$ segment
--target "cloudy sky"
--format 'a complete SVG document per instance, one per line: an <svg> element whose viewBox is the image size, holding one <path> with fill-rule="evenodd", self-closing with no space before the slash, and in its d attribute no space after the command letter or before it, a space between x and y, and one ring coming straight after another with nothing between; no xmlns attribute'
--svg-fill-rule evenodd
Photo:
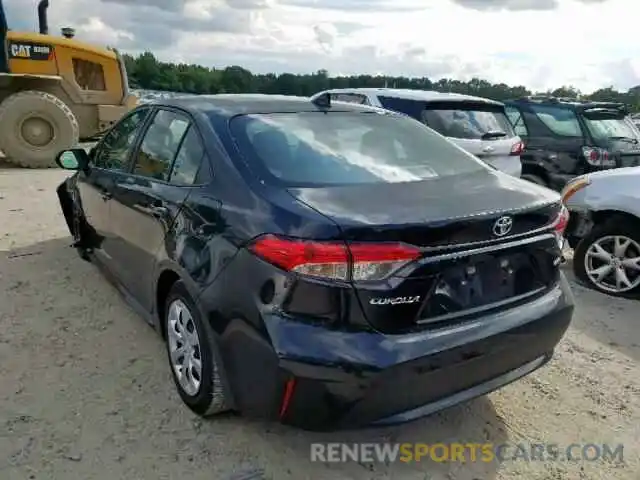
<svg viewBox="0 0 640 480"><path fill-rule="evenodd" d="M49 12L51 29L58 31L61 26L75 26L79 38L109 44L133 53L151 49L161 60L186 62L218 67L237 64L256 72L309 72L326 68L331 75L361 73L454 78L464 80L476 76L495 82L523 85L535 90L573 84L585 92L610 85L623 89L640 84L640 44L636 30L639 0L51 0ZM4 0L11 29L36 29L36 0Z"/></svg>

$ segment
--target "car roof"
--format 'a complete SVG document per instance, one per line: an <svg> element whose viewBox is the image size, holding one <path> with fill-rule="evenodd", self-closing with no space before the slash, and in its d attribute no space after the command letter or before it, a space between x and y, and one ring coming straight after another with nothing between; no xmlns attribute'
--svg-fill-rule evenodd
<svg viewBox="0 0 640 480"><path fill-rule="evenodd" d="M147 104L157 106L175 106L193 112L214 113L230 117L243 114L274 113L293 113L318 111L320 107L316 106L309 97L303 97L280 95L254 94L216 94L211 95L186 96L160 100ZM375 107L340 102L331 106L331 111L352 112L377 112L382 111Z"/></svg>
<svg viewBox="0 0 640 480"><path fill-rule="evenodd" d="M606 109L616 109L625 110L627 106L623 103L615 102L602 102L586 100L586 101L570 98L565 98L549 96L533 96L509 100L504 103L509 104L519 104L540 105L561 107L579 110L586 110L599 108Z"/></svg>
<svg viewBox="0 0 640 480"><path fill-rule="evenodd" d="M380 88L346 88L342 89L334 89L326 90L320 93L356 93L377 95L381 95L410 100L431 101L445 101L449 102L464 101L469 101L482 102L497 105L502 105L504 103L482 97L468 95L455 93L447 93L428 90L406 89Z"/></svg>

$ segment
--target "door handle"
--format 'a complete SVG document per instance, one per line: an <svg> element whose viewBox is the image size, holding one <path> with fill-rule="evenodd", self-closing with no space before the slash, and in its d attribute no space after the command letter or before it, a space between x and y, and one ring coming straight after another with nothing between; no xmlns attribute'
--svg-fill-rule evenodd
<svg viewBox="0 0 640 480"><path fill-rule="evenodd" d="M103 192L102 194L101 192L101 196L103 200L103 201L107 201L113 198L113 194L110 192Z"/></svg>

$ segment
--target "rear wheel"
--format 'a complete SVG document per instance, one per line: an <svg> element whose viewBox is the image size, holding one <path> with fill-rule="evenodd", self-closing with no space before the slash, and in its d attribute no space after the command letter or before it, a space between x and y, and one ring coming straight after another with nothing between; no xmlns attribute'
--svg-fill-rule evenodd
<svg viewBox="0 0 640 480"><path fill-rule="evenodd" d="M594 227L591 232L580 241L575 250L573 264L574 272L578 278L596 290L615 296L630 296L640 293L640 228L635 225L624 224L613 219L603 224Z"/></svg>
<svg viewBox="0 0 640 480"><path fill-rule="evenodd" d="M166 333L166 343L168 356L174 381L180 395L185 404L198 415L207 416L218 414L228 410L228 403L214 350L212 334L201 318L197 308L183 283L179 280L173 286L166 300L164 318Z"/></svg>
<svg viewBox="0 0 640 480"><path fill-rule="evenodd" d="M0 105L0 148L6 156L9 162L25 168L48 168L55 167L55 156L62 150L70 148L77 144L79 140L79 127L76 117L68 106L59 98L46 92L29 90L13 94L4 100Z"/></svg>

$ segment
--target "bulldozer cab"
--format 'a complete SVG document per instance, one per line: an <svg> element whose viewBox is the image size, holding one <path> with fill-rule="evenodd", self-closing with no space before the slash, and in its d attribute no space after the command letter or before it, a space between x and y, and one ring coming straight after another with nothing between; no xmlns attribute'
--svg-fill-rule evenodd
<svg viewBox="0 0 640 480"><path fill-rule="evenodd" d="M72 28L63 28L60 35L50 34L47 17L49 0L40 0L37 9L39 32L22 32L11 30L2 1L0 1L0 150L11 150L13 145L21 147L12 150L22 155L31 153L41 159L38 163L45 162L42 145L31 141L35 131L49 130L51 139L61 132L66 139L64 144L89 139L106 130L138 102L136 97L130 94L124 59L117 50L78 41ZM18 100L11 105L14 110L19 106L22 110L39 106L48 111L55 111L62 122L68 127L57 133L55 123L46 127L41 120L39 128L30 128L28 134L22 132L2 133L6 128L6 121L20 121L17 116L6 112L9 107L5 103L11 99ZM45 113L40 120L53 117ZM13 141L13 134L19 136L19 141Z"/></svg>

